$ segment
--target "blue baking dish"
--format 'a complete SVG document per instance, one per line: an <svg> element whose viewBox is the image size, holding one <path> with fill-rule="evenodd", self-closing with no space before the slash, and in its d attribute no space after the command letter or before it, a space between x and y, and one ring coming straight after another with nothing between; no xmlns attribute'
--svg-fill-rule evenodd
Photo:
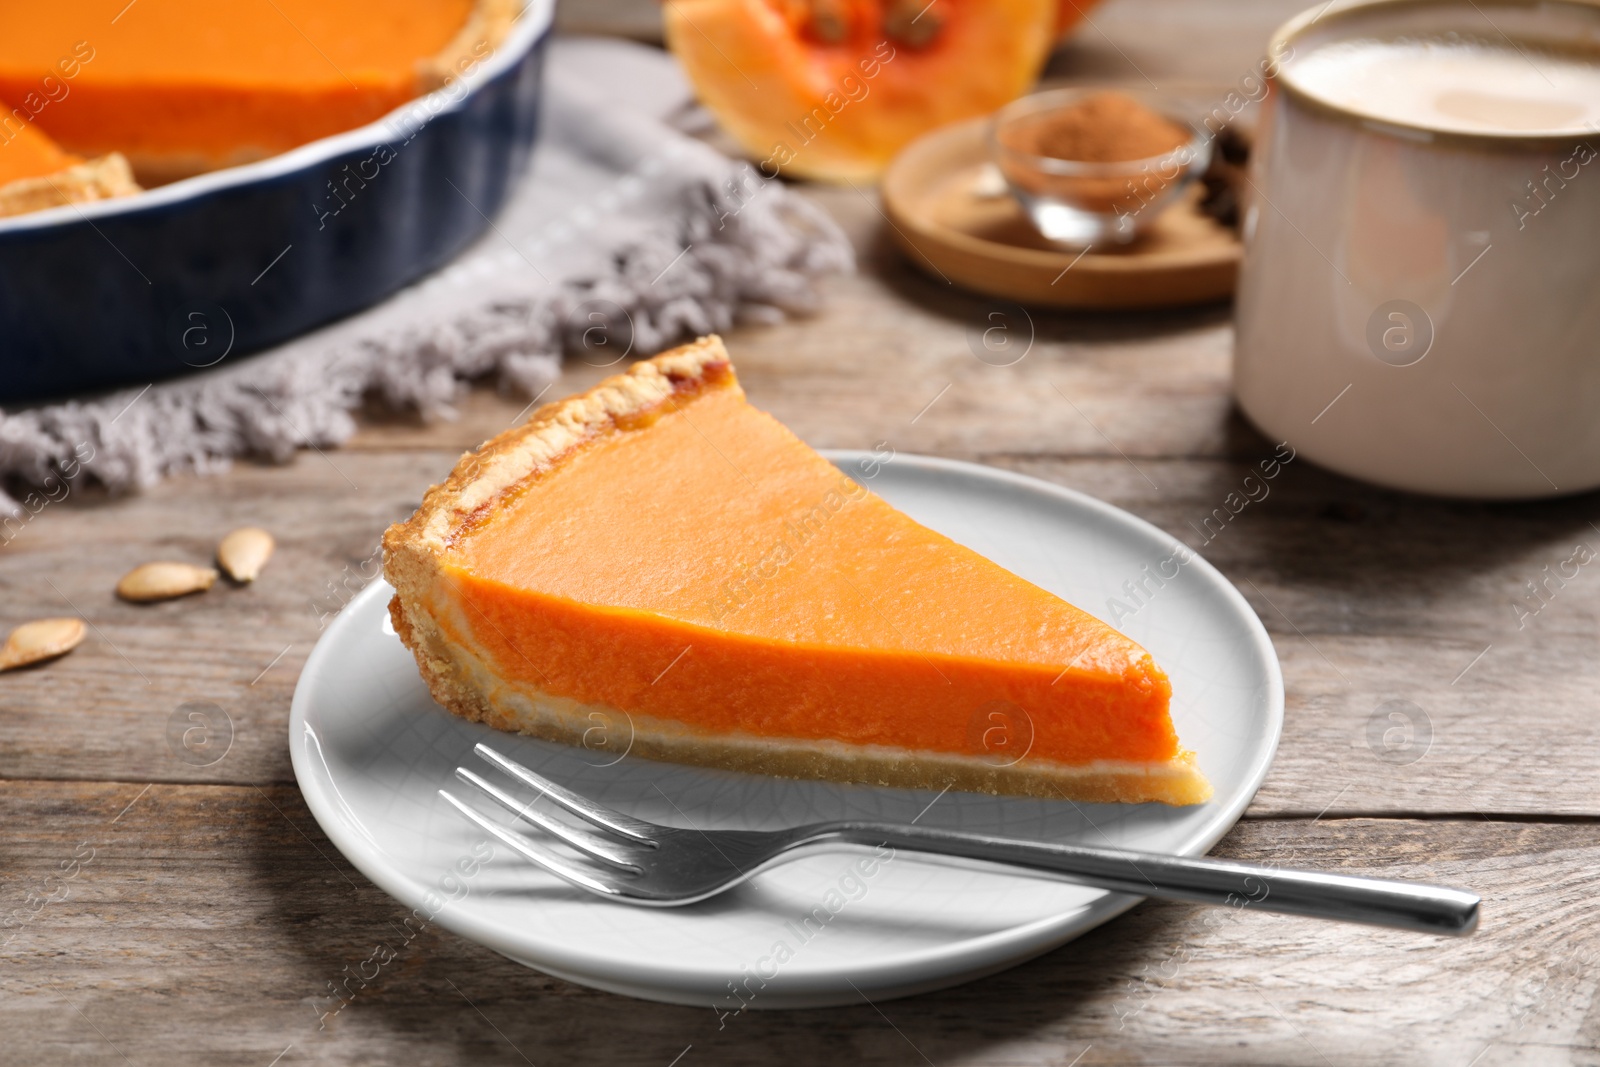
<svg viewBox="0 0 1600 1067"><path fill-rule="evenodd" d="M527 163L536 135L544 47L549 37L555 0L528 0L523 14L497 52L460 81L412 102L371 125L323 139L260 162L201 175L129 197L0 219L0 403L33 400L161 380L273 345L374 303L450 260L485 229Z"/></svg>

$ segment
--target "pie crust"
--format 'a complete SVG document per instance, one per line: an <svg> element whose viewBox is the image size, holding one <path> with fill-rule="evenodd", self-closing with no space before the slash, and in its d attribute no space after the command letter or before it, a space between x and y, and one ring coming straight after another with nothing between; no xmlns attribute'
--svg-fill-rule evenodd
<svg viewBox="0 0 1600 1067"><path fill-rule="evenodd" d="M129 196L141 191L125 158L120 153L113 153L75 165L52 174L15 180L0 186L0 217L13 216L70 204L77 204L112 198Z"/></svg>

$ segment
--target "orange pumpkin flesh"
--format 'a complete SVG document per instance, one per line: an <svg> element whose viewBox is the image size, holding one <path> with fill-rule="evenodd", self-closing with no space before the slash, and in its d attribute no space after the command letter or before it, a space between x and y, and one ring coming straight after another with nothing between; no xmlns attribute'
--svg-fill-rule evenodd
<svg viewBox="0 0 1600 1067"><path fill-rule="evenodd" d="M669 0L665 7L665 36L699 95L769 178L779 173L834 180L871 179L906 143L932 128L991 112L1032 86L1054 42L1063 0L942 0L909 6L892 0Z"/></svg>

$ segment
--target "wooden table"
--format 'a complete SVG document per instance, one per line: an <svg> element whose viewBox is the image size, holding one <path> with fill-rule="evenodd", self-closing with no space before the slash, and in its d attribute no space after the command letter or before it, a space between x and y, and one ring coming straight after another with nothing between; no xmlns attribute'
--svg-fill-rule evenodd
<svg viewBox="0 0 1600 1067"><path fill-rule="evenodd" d="M1288 685L1287 727L1273 773L1218 855L1461 884L1485 895L1482 932L1459 942L1276 917L1153 902L1043 958L964 988L870 1007L742 1015L720 1030L714 1012L627 1000L540 975L432 927L324 1028L317 1015L333 984L397 934L403 909L352 869L321 834L295 788L285 741L291 690L323 621L373 575L376 540L464 450L513 421L523 403L477 390L454 423L373 422L344 450L172 482L115 502L83 493L45 510L0 552L3 623L78 611L94 625L88 642L63 662L0 678L0 993L0 1064L596 1063L655 1066L761 1062L990 1064L1241 1063L1490 1065L1600 1063L1600 998L1595 995L1600 804L1594 786L1600 698L1600 572L1585 568L1527 618L1526 584L1600 538L1596 497L1520 506L1440 502L1375 491L1296 461L1203 551L1244 593L1274 635ZM1035 314L1036 342L1020 364L1000 369L975 360L967 343L986 306L915 272L885 244L875 203L850 189L810 190L854 235L861 274L830 282L827 310L812 320L730 336L749 395L817 446L892 448L980 461L1088 491L1197 544L1196 527L1271 449L1230 407L1228 308L1146 315ZM1056 63L1056 72L1105 79L1198 81L1224 87L1249 69L1266 35L1300 0L1111 0ZM221 532L249 522L275 530L282 547L258 585L144 608L117 602L110 588L125 569L155 557L206 559ZM232 746L218 763L192 766L169 740L169 719L191 702L217 704L231 720ZM600 375L579 365L563 384L576 390Z"/></svg>

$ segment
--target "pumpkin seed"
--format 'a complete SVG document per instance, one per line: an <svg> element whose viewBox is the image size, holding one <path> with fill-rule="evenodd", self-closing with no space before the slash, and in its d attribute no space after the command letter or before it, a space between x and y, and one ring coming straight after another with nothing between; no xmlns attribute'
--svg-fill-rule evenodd
<svg viewBox="0 0 1600 1067"><path fill-rule="evenodd" d="M196 566L188 563L162 561L144 564L131 571L120 580L116 588L117 594L127 600L138 602L159 601L209 589L218 577L216 569Z"/></svg>
<svg viewBox="0 0 1600 1067"><path fill-rule="evenodd" d="M850 21L844 5L840 0L812 0L810 15L810 28L819 41L830 44L836 44L844 40L850 30Z"/></svg>
<svg viewBox="0 0 1600 1067"><path fill-rule="evenodd" d="M13 630L0 650L0 672L64 655L82 642L86 633L85 623L80 618L49 618L26 623Z"/></svg>
<svg viewBox="0 0 1600 1067"><path fill-rule="evenodd" d="M884 30L888 37L913 49L920 49L930 45L939 34L944 22L944 16L934 8L932 3L923 4L920 0L891 0L885 13Z"/></svg>
<svg viewBox="0 0 1600 1067"><path fill-rule="evenodd" d="M275 548L275 541L271 534L259 528L247 527L234 530L224 537L218 546L217 559L223 570L235 581L246 582L254 581L270 558Z"/></svg>

